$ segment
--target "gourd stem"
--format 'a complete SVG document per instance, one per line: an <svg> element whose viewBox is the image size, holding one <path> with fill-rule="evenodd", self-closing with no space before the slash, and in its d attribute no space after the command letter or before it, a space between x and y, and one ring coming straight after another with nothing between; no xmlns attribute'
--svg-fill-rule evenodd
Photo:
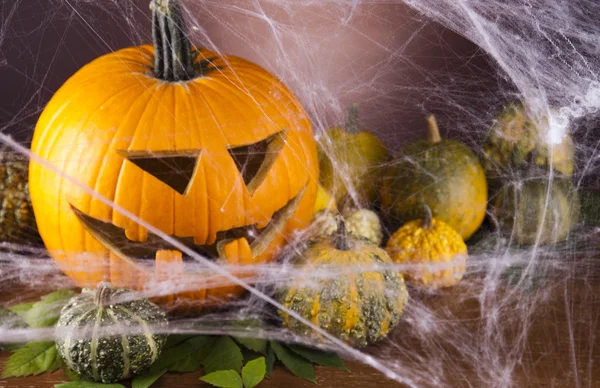
<svg viewBox="0 0 600 388"><path fill-rule="evenodd" d="M341 250L346 251L351 249L350 245L348 235L343 217L339 216L337 219L337 230L334 243L337 250Z"/></svg>
<svg viewBox="0 0 600 388"><path fill-rule="evenodd" d="M438 125L434 115L432 114L431 114L427 116L428 128L428 140L432 143L437 143L441 141L441 138Z"/></svg>
<svg viewBox="0 0 600 388"><path fill-rule="evenodd" d="M359 103L353 103L350 107L348 112L348 116L344 127L345 131L352 134L360 133L359 118Z"/></svg>
<svg viewBox="0 0 600 388"><path fill-rule="evenodd" d="M95 304L99 307L104 307L110 304L110 299L112 292L112 285L107 282L102 282L98 284L95 296Z"/></svg>
<svg viewBox="0 0 600 388"><path fill-rule="evenodd" d="M152 33L153 37L155 55L154 66L154 72L155 76L163 80L172 82L188 80L194 78L198 75L194 66L194 54L192 50L190 41L187 37L187 31L183 15L178 0L151 0L150 8L152 9L153 25L153 29Z"/></svg>
<svg viewBox="0 0 600 388"><path fill-rule="evenodd" d="M433 226L433 222L432 224L433 219L432 212L429 206L425 204L423 204L424 214L424 216L421 222L421 227L424 229L431 229Z"/></svg>

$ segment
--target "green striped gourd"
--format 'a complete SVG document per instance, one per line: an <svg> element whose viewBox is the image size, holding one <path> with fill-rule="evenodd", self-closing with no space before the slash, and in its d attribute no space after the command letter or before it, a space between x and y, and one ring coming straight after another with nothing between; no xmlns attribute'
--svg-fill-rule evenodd
<svg viewBox="0 0 600 388"><path fill-rule="evenodd" d="M344 223L340 217L336 236L328 239L321 239L309 244L308 248L301 254L293 258L291 262L298 267L297 274L292 281L277 289L275 295L280 303L324 330L355 347L362 347L373 343L383 338L399 321L408 297L402 274L393 270L369 269L374 266L392 265L392 261L384 250L363 240L353 240L347 235ZM311 328L285 313L280 311L284 326L297 333L308 336L312 333ZM343 271L340 275L329 271ZM321 280L317 275L324 275ZM366 268L361 273L360 268Z"/></svg>
<svg viewBox="0 0 600 388"><path fill-rule="evenodd" d="M394 226L419 218L424 204L430 208L434 218L444 222L459 233L465 241L478 230L485 217L488 198L488 188L485 173L476 154L465 144L455 140L441 138L435 118L431 114L428 118L429 130L427 138L417 140L404 146L400 154L388 166L381 185L381 204L383 213L387 216L389 223Z"/></svg>
<svg viewBox="0 0 600 388"><path fill-rule="evenodd" d="M550 182L545 176L540 178L531 178L521 181L511 182L502 187L491 205L491 213L497 221L502 231L520 245L546 244L552 244L565 239L579 219L580 209L580 204L577 192L569 180L556 178Z"/></svg>
<svg viewBox="0 0 600 388"><path fill-rule="evenodd" d="M57 348L67 367L87 379L107 383L118 381L137 374L152 364L158 357L166 340L166 335L153 333L153 329L165 327L167 323L165 312L152 302L143 299L131 300L127 299L128 290L112 288L109 283L101 283L96 290L84 289L81 294L72 298L62 311L57 327Z"/></svg>
<svg viewBox="0 0 600 388"><path fill-rule="evenodd" d="M506 106L492 126L483 144L483 164L489 178L494 179L502 178L513 175L520 170L531 170L532 166L547 170L551 167L558 173L568 177L573 175L575 164L574 160L575 150L573 140L568 133L557 143L550 146L545 139L545 132L548 125L548 118L542 118L536 121L528 115L527 111L523 105L514 103Z"/></svg>

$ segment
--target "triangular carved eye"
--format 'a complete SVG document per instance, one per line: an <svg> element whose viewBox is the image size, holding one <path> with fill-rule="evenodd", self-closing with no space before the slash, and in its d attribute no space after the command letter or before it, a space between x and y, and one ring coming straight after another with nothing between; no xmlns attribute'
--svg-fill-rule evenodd
<svg viewBox="0 0 600 388"><path fill-rule="evenodd" d="M286 130L282 130L259 142L248 145L238 147L230 148L229 152L236 164L241 174L249 192L252 194L260 185L267 175L271 167L277 158L286 140Z"/></svg>
<svg viewBox="0 0 600 388"><path fill-rule="evenodd" d="M195 174L198 163L200 151L162 152L132 151L118 151L116 152L145 171L169 186L179 193L185 195Z"/></svg>

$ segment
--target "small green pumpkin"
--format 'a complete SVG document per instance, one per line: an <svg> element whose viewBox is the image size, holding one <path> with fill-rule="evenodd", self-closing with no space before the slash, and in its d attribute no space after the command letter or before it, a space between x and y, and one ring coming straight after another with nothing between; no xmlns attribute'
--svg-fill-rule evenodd
<svg viewBox="0 0 600 388"><path fill-rule="evenodd" d="M128 378L139 373L152 364L158 357L166 340L166 335L154 333L154 328L164 328L167 324L166 313L155 304L145 299L130 300L130 290L112 288L109 283L101 283L96 290L84 289L81 294L72 298L62 310L57 326L57 349L68 368L90 380L109 383Z"/></svg>
<svg viewBox="0 0 600 388"><path fill-rule="evenodd" d="M502 111L492 126L483 144L483 163L488 176L493 179L511 176L520 170L527 170L534 166L547 169L551 167L558 173L570 178L574 171L574 159L575 149L571 136L567 134L556 144L549 146L540 130L543 126L547 126L548 119L542 119L538 124L528 115L524 106L520 104L509 104Z"/></svg>
<svg viewBox="0 0 600 388"><path fill-rule="evenodd" d="M28 166L29 162L27 158L8 149L2 149L0 152L0 241L25 244L41 243L37 229L28 189Z"/></svg>
<svg viewBox="0 0 600 388"><path fill-rule="evenodd" d="M518 244L524 245L541 244L551 244L565 239L573 227L579 220L580 206L578 195L571 182L566 179L555 179L551 181L544 177L539 178L531 178L520 181L511 182L502 187L491 205L491 214L496 219L503 234L509 236Z"/></svg>
<svg viewBox="0 0 600 388"><path fill-rule="evenodd" d="M337 126L328 130L321 138L318 143L318 152L320 175L320 183L326 192L332 195L337 203L349 193L356 194L356 199L361 203L371 203L375 201L377 196L377 187L383 171L382 167L389 157L389 152L381 140L372 133L359 127L358 112L358 107L355 103L350 109L347 121L344 127Z"/></svg>
<svg viewBox="0 0 600 388"><path fill-rule="evenodd" d="M465 241L478 230L485 217L488 197L488 191L486 177L478 158L468 146L456 140L441 139L437 125L433 116L429 116L429 133L428 138L418 140L405 146L399 156L390 163L382 182L381 193L382 209L393 225L399 225L420 217L424 203L432 210L433 217L446 223L458 232Z"/></svg>
<svg viewBox="0 0 600 388"><path fill-rule="evenodd" d="M347 234L343 220L340 216L337 232L335 236L310 243L307 249L291 260L297 268L295 279L276 290L276 298L282 304L324 330L355 347L362 347L373 343L385 337L399 321L408 298L406 287L401 273L391 270L368 270L373 266L384 266L393 264L387 253L383 249L364 241L351 239ZM307 336L312 334L311 328L285 313L280 312L284 325L293 331ZM333 274L326 271L343 271L342 274ZM346 272L354 267L358 268L356 272ZM364 272L359 272L358 267L366 268ZM320 279L318 274L329 275Z"/></svg>

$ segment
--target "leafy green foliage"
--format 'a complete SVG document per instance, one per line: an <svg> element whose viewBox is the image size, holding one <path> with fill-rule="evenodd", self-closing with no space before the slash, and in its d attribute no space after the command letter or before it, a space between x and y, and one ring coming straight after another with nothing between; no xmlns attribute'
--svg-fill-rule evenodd
<svg viewBox="0 0 600 388"><path fill-rule="evenodd" d="M75 382L84 380L84 378L75 372L66 367L67 366L63 364L63 372L66 377L71 381Z"/></svg>
<svg viewBox="0 0 600 388"><path fill-rule="evenodd" d="M235 337L235 340L246 348L253 351L261 354L267 356L267 347L268 341L263 339L239 337Z"/></svg>
<svg viewBox="0 0 600 388"><path fill-rule="evenodd" d="M216 339L212 336L171 336L168 341L166 347L162 352L158 359L150 368L149 374L154 374L164 369L175 372L191 372L200 368L205 358L212 349Z"/></svg>
<svg viewBox="0 0 600 388"><path fill-rule="evenodd" d="M54 385L54 388L125 388L122 384L106 384L94 382L84 381L77 381L75 382L70 382L59 384Z"/></svg>
<svg viewBox="0 0 600 388"><path fill-rule="evenodd" d="M287 347L295 353L301 356L311 362L320 366L333 367L346 371L348 371L345 365L343 360L336 354L323 352L317 349L310 348L298 345L288 345Z"/></svg>
<svg viewBox="0 0 600 388"><path fill-rule="evenodd" d="M311 363L347 370L342 360L336 355L296 345L286 345L264 339L226 336L219 337L200 335L170 335L159 358L144 374L134 377L131 381L131 388L149 388L168 371L177 372L193 372L203 366L207 374L200 379L219 388L252 388L259 384L273 369L275 363L278 359L287 369L295 375L315 383L313 367ZM35 342L17 348L8 360L1 378L28 376L54 371L63 365L53 342ZM62 307L76 294L70 290L59 290L42 297L37 301L24 303L7 308L23 319L23 327L29 326L38 328L54 326L58 320ZM73 381L55 385L55 388L125 388L120 384L104 384L84 380L74 372L65 369L63 373Z"/></svg>
<svg viewBox="0 0 600 388"><path fill-rule="evenodd" d="M219 370L206 375L199 379L210 384L217 387L226 388L243 388L243 383L242 379L238 373L234 370Z"/></svg>
<svg viewBox="0 0 600 388"><path fill-rule="evenodd" d="M148 388L168 371L164 369L157 372L137 376L132 379L131 388Z"/></svg>
<svg viewBox="0 0 600 388"><path fill-rule="evenodd" d="M39 301L33 303L31 307L24 314L24 318L28 325L36 328L49 327L53 326L57 323L62 307L76 294L71 290L58 290L42 297Z"/></svg>
<svg viewBox="0 0 600 388"><path fill-rule="evenodd" d="M30 343L16 350L9 358L6 363L4 370L2 374L2 378L27 376L32 375L37 375L46 372L50 372L58 369L61 365L61 360L56 348L54 342L38 342L34 343Z"/></svg>
<svg viewBox="0 0 600 388"><path fill-rule="evenodd" d="M24 319L27 313L33 306L35 302L31 301L33 302L28 302L8 307L8 311L9 310L15 313Z"/></svg>
<svg viewBox="0 0 600 388"><path fill-rule="evenodd" d="M285 367L296 376L303 378L316 384L314 377L314 369L311 363L298 355L288 350L282 345L274 341L270 341L270 344L278 360L282 362Z"/></svg>
<svg viewBox="0 0 600 388"><path fill-rule="evenodd" d="M272 372L276 358L274 350L270 346L269 348L266 359L266 375L268 376Z"/></svg>
<svg viewBox="0 0 600 388"><path fill-rule="evenodd" d="M230 338L232 337L225 336L219 337L214 345L212 350L207 356L204 362L204 366L205 372L210 373L221 370L233 370L237 372L241 371L243 363L243 357L240 347Z"/></svg>
<svg viewBox="0 0 600 388"><path fill-rule="evenodd" d="M262 357L249 362L242 368L242 376L243 384L245 388L253 388L257 385L264 379L266 372L266 366L265 359L266 358Z"/></svg>

